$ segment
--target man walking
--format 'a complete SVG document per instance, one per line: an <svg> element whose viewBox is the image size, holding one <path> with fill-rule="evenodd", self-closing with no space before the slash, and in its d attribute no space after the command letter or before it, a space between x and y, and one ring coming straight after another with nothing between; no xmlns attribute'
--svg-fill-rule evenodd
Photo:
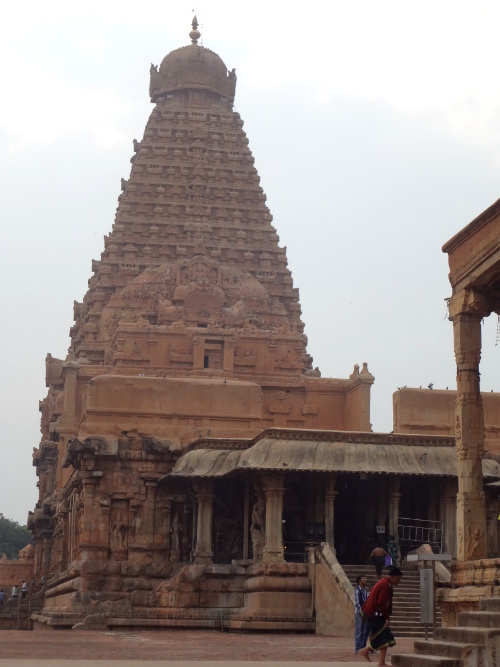
<svg viewBox="0 0 500 667"><path fill-rule="evenodd" d="M379 544L373 550L370 555L370 557L374 563L377 577L380 579L382 575L382 571L384 567L385 561L385 557L388 555L385 549Z"/></svg>
<svg viewBox="0 0 500 667"><path fill-rule="evenodd" d="M380 667L386 664L385 659L388 647L394 646L396 642L392 633L389 627L389 622L392 609L393 587L399 585L402 577L402 572L398 567L394 566L389 569L388 576L381 579L375 584L363 608L363 614L368 618L369 624L369 633L368 642L365 648L361 649L359 652L366 660L371 661L369 656L370 648L379 652L379 660L378 664Z"/></svg>
<svg viewBox="0 0 500 667"><path fill-rule="evenodd" d="M367 599L369 594L365 587L366 585L366 575L359 575L356 579L357 585L355 589L355 652L358 653L361 649L365 647L368 637L369 627L367 619L364 618L361 613L361 608Z"/></svg>

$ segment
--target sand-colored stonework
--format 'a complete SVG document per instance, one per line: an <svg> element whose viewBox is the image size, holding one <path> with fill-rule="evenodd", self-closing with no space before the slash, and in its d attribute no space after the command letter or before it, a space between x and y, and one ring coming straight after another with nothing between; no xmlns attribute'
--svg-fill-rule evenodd
<svg viewBox="0 0 500 667"><path fill-rule="evenodd" d="M215 53L199 45L197 25L193 24L190 44L167 55L159 67L151 66L150 96L155 105L141 141L135 141L129 180L123 180L115 221L99 261L93 261L88 290L81 303L75 302L70 351L64 360L46 355L47 397L40 403L42 440L32 457L39 479L39 501L28 522L34 536L36 576L46 575L44 608L34 619L37 626L87 628L189 626L311 631L328 610L313 605L337 599L338 619L322 625L344 633L351 632L349 586L342 577L330 578L327 596L313 596L314 576L307 556L324 541L320 578L339 571L338 559L361 558L376 537L398 532L400 517L418 517L435 526L443 547L456 554L455 513L457 470L453 439L447 432L372 434L370 420L370 390L374 380L366 363L355 365L348 379L323 378L308 352L298 294L269 212L239 114L233 110L236 76ZM500 463L490 459L482 463L485 482L500 479Z"/></svg>
<svg viewBox="0 0 500 667"><path fill-rule="evenodd" d="M283 479L262 481L255 487L227 482L235 488L217 503L229 503L226 512L215 511L215 520L224 523L224 546L212 542L214 490L204 480L187 485L184 480L167 478L182 450L201 437L223 438L237 448L268 427L370 431L370 388L374 379L365 364L346 379L322 378L308 354L298 295L266 201L239 114L233 110L236 77L215 53L197 44L197 26L193 27L191 44L167 55L159 67L151 67L150 96L155 105L141 141L134 140L131 174L122 184L115 221L99 261L93 261L89 289L81 303L75 301L70 350L65 361L46 355L47 397L40 403L42 440L32 457L39 476L40 499L30 521L35 541L37 572L45 572L49 581L44 621L69 625L86 616L86 605L97 596L107 601L130 599L131 591L150 591L177 571L180 563L211 564L214 548L249 558L254 549L268 560L283 560L280 535L262 541L250 538L250 516L243 539L239 503L256 507L259 493L279 496ZM198 607L199 591L184 597L180 606ZM281 526L281 515L276 505L276 526Z"/></svg>

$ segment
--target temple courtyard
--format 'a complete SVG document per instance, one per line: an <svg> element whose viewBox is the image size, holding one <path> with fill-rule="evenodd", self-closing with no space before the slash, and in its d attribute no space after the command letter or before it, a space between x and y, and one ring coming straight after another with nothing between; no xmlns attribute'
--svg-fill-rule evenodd
<svg viewBox="0 0 500 667"><path fill-rule="evenodd" d="M181 630L125 632L98 632L94 631L68 632L50 632L0 631L0 666L13 665L20 667L47 665L54 667L80 667L105 665L109 667L124 665L131 667L162 665L173 667L188 667L195 662L198 667L210 667L215 664L229 663L234 667L258 663L260 667L284 667L291 662L299 664L307 663L308 667L334 666L338 663L367 664L354 654L353 637L328 637L309 634L242 633L224 632L215 630ZM412 650L414 640L410 638L397 638L397 645L392 652L406 653Z"/></svg>

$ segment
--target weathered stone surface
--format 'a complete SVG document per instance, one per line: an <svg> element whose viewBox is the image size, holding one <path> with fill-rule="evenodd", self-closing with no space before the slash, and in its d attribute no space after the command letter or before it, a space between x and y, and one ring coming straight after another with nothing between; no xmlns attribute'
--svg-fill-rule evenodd
<svg viewBox="0 0 500 667"><path fill-rule="evenodd" d="M110 615L90 607L106 596L121 595L136 605L177 607L243 607L244 581L254 575L245 568L225 573L202 569L216 561L283 563L282 521L285 486L281 471L217 486L210 480L169 476L180 455L203 436L237 451L267 427L371 430L369 415L371 376L365 363L347 379L323 378L309 356L298 296L255 169L241 118L232 108L236 79L216 54L194 42L167 55L158 68L151 67L151 97L155 105L141 141L134 140L130 179L123 180L114 224L99 260L93 262L89 288L82 301L74 303L70 350L65 360L46 355L47 397L40 403L42 440L32 459L40 479L40 500L29 522L35 539L35 571L47 578L46 612L39 615L39 623L60 624L80 612L82 627L101 627ZM283 581L272 583L272 571L253 581L267 609L265 588L305 597L298 606L309 606L310 584L291 569L275 570ZM249 522L250 509L258 500L263 511L261 528ZM285 605L276 598L270 607Z"/></svg>
<svg viewBox="0 0 500 667"><path fill-rule="evenodd" d="M360 469L355 459L345 470L339 463L350 441L360 452L370 444L377 458L390 443L411 447L418 437L371 434L370 392L374 379L366 363L356 364L348 379L323 378L308 352L298 293L272 221L239 114L233 110L236 77L215 53L198 45L192 35L193 44L173 52L151 71L151 98L155 105L140 141L134 140L130 178L123 179L115 219L99 260L93 262L89 287L81 302L74 302L71 346L64 360L46 355L47 397L40 403L42 439L32 458L39 478L39 500L29 522L35 540L35 575L47 578L45 606L36 623L59 627L103 627L166 624L209 627L221 609L228 610L234 627L311 630L314 626L312 584L314 567L306 563L310 551L321 542L346 544L346 553L365 554L375 526L397 530L400 508L413 508L415 497L425 519L435 517L442 493L421 470L404 485L403 461L396 470ZM463 430L476 454L460 497L463 506L483 507L482 486L474 477L482 443L470 418L479 407L470 397L475 386L467 375L462 404ZM485 544L485 525L469 531L458 547L480 552ZM349 626L352 601L341 586L334 615ZM455 493L453 470L439 470L445 478L446 506L438 511L448 517ZM475 362L477 354L465 344L461 362ZM453 446L434 437L422 440L420 446ZM284 456L287 441L299 443L295 457ZM265 457L259 444L266 436L271 441ZM351 502L353 497L373 499L368 505ZM314 472L309 464L316 455L321 464ZM339 433L340 447L332 446L333 431ZM381 471L389 484L379 485ZM305 446L305 431L314 441Z"/></svg>
<svg viewBox="0 0 500 667"><path fill-rule="evenodd" d="M354 636L354 590L352 586L338 561L334 552L328 545L323 545L321 549L316 549L315 556L319 564L315 567L313 578L316 618L316 633L319 635Z"/></svg>

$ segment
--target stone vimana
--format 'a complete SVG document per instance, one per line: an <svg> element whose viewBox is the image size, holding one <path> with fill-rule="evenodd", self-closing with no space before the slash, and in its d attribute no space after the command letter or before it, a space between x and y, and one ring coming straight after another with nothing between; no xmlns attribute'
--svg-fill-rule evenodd
<svg viewBox="0 0 500 667"><path fill-rule="evenodd" d="M35 577L45 581L44 597L33 617L36 625L56 628L211 627L215 624L244 629L301 630L343 634L353 631L352 588L340 564L365 563L375 540L399 534L402 554L424 542L457 555L455 505L458 486L453 417L447 419L454 392L400 390L393 434L372 433L370 418L370 392L374 379L364 362L347 379L323 378L308 352L298 293L270 213L239 114L233 110L237 75L212 51L198 44L200 36L195 18L190 34L191 44L170 52L150 73L150 96L154 107L140 141L135 140L130 177L122 180L115 220L99 260L94 260L88 290L81 302L75 301L70 349L65 360L46 355L47 398L40 402L42 440L32 456L39 480L39 500L29 519L35 551ZM431 395L443 401L429 427L417 427L409 415L416 398ZM485 483L500 479L500 464L493 457L482 462ZM314 550L315 576L311 575L310 550Z"/></svg>

